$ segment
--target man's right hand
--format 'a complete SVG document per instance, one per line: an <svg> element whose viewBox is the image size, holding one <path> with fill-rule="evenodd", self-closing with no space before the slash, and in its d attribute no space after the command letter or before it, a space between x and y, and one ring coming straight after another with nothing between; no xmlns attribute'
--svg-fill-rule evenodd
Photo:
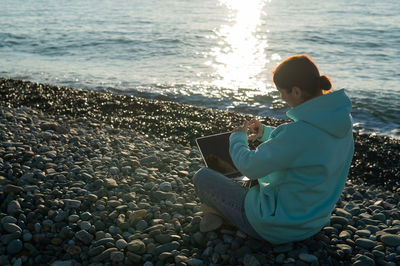
<svg viewBox="0 0 400 266"><path fill-rule="evenodd" d="M249 129L251 134L248 137L249 140L254 141L262 137L263 135L264 130L264 126L256 119L251 119L249 123L248 122Z"/></svg>

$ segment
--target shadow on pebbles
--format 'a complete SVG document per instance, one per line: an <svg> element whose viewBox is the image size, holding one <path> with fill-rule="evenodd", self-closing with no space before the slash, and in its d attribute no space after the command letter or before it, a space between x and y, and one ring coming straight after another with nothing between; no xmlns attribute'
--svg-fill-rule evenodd
<svg viewBox="0 0 400 266"><path fill-rule="evenodd" d="M355 170L368 173L373 171L373 167L364 170L366 164L382 163L362 160L362 154L357 155L358 165L354 165L343 193L333 212L330 222L316 235L303 241L281 245L274 245L253 239L230 225L223 223L218 216L207 214L205 219L191 180L194 173L203 166L198 150L190 143L184 143L155 133L145 135L140 128L117 127L111 122L98 117L43 110L36 106L14 106L4 92L4 84L10 80L3 80L0 109L0 265L226 265L400 265L400 220L398 187L387 188L384 184L374 184L360 177L355 177ZM380 140L397 148L398 142L381 138ZM398 151L392 149L389 155L399 162ZM11 99L22 100L24 93L17 94ZM361 142L357 142L356 148L360 153ZM393 172L396 162L387 169Z"/></svg>

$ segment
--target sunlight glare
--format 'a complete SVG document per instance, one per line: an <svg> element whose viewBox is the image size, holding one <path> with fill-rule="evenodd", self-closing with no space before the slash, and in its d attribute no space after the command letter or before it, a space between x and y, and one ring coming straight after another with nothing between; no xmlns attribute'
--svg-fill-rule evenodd
<svg viewBox="0 0 400 266"><path fill-rule="evenodd" d="M266 56L265 52L267 45L266 33L256 32L263 21L262 21L263 8L266 0L241 1L243 0L220 0L220 4L226 6L229 11L229 23L220 27L216 34L222 40L218 42L219 47L215 47L210 51L214 61L212 65L215 70L217 79L212 84L221 87L235 89L243 88L259 90L266 88L266 77L263 77L266 65L269 61Z"/></svg>

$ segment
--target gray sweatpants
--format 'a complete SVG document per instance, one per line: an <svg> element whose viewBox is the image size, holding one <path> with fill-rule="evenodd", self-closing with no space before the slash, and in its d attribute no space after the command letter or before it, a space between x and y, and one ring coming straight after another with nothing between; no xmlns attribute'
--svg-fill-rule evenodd
<svg viewBox="0 0 400 266"><path fill-rule="evenodd" d="M232 180L217 172L209 168L202 168L193 176L193 182L198 196L202 202L218 211L228 220L248 235L257 239L262 239L250 224L245 213L244 205L244 201L248 190L241 186Z"/></svg>

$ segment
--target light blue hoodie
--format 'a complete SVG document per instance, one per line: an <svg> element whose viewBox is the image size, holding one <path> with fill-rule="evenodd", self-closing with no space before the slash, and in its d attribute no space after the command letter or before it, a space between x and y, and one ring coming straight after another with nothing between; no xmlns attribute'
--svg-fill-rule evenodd
<svg viewBox="0 0 400 266"><path fill-rule="evenodd" d="M281 125L276 128L264 125L264 134L260 140L264 142L255 150L249 150L247 135L242 132L234 132L230 138L230 154L235 165L243 174L251 179L258 179L259 185L252 187L246 195L245 204L245 210L249 221L258 234L271 243L278 244L306 239L321 230L329 221L331 213L344 187L354 151L354 145L352 132L351 103L343 89L328 94L314 98L288 111L287 115L293 122Z"/></svg>

